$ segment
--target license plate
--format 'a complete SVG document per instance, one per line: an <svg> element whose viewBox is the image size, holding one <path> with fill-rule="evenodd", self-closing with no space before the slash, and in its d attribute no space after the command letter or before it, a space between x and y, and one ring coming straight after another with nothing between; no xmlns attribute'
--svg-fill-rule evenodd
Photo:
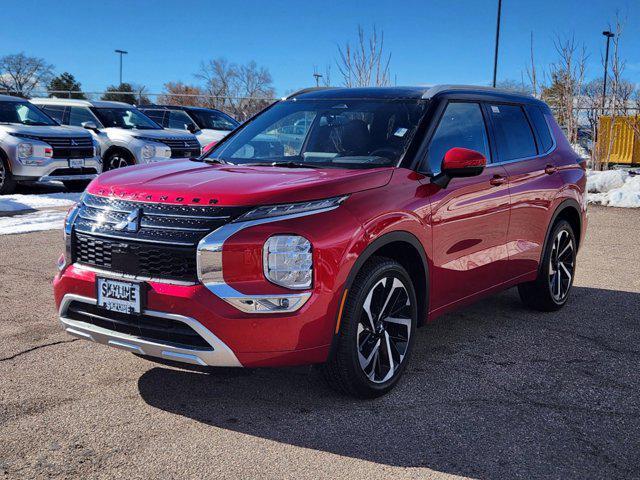
<svg viewBox="0 0 640 480"><path fill-rule="evenodd" d="M141 283L136 283L97 277L97 302L99 307L116 312L128 314L141 314L142 302L141 296L142 292Z"/></svg>
<svg viewBox="0 0 640 480"><path fill-rule="evenodd" d="M69 159L69 167L72 168L83 168L84 166L84 159Z"/></svg>

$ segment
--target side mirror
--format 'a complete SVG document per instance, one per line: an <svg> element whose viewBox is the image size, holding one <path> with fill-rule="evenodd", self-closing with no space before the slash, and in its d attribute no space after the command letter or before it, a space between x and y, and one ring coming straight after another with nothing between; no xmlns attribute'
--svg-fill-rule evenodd
<svg viewBox="0 0 640 480"><path fill-rule="evenodd" d="M187 125L186 123L186 128L189 132L193 134L201 130L193 123L188 123Z"/></svg>
<svg viewBox="0 0 640 480"><path fill-rule="evenodd" d="M441 173L432 178L432 182L445 189L452 178L461 177L470 177L480 175L486 165L486 159L484 155L477 151L465 148L455 147L447 151L442 161L441 168Z"/></svg>
<svg viewBox="0 0 640 480"><path fill-rule="evenodd" d="M87 122L82 122L81 125L83 128L94 131L97 133L99 131L97 125L96 126L95 122L89 121L85 121Z"/></svg>

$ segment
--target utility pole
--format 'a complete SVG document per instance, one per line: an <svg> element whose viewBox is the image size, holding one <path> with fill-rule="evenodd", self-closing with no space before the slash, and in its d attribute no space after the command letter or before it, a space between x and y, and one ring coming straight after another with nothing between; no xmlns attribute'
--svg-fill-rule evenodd
<svg viewBox="0 0 640 480"><path fill-rule="evenodd" d="M320 77L321 79L323 76L322 74L318 73L317 69L314 65L314 71L313 76L315 79L316 83L316 87L320 87L319 86Z"/></svg>
<svg viewBox="0 0 640 480"><path fill-rule="evenodd" d="M603 87L602 110L603 116L605 113L606 89L607 84L608 66L609 49L610 43L610 39L616 35L610 31L603 31L602 33L606 38L606 48L604 70Z"/></svg>
<svg viewBox="0 0 640 480"><path fill-rule="evenodd" d="M499 43L500 26L501 16L501 6L502 0L498 0L497 22L496 27L495 50L494 57L494 61L493 80L492 85L495 89L496 86L497 68L498 59Z"/></svg>
<svg viewBox="0 0 640 480"><path fill-rule="evenodd" d="M115 53L118 53L120 57L119 60L119 67L120 65L119 72L119 86L122 85L122 61L123 55L129 54L127 53L129 52L122 50L117 49L116 48Z"/></svg>

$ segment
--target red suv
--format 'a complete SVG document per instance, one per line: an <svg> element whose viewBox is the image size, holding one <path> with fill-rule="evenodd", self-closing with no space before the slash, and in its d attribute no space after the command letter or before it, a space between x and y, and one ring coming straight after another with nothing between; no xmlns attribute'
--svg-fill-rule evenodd
<svg viewBox="0 0 640 480"><path fill-rule="evenodd" d="M69 334L161 360L208 366L254 367L319 364L330 385L360 398L381 395L394 387L410 359L417 327L491 293L517 286L524 304L543 311L557 310L567 302L575 271L576 254L586 229L585 170L544 103L531 97L479 87L438 86L430 88L309 89L280 100L234 131L200 159L170 161L106 172L91 183L78 206L71 210L65 225L66 247L54 285L61 322Z"/></svg>

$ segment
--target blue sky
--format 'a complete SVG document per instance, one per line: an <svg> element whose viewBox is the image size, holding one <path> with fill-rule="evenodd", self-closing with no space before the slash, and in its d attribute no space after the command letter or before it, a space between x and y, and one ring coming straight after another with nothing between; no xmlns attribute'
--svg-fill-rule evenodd
<svg viewBox="0 0 640 480"><path fill-rule="evenodd" d="M392 53L391 70L400 85L446 83L487 84L491 81L497 0L345 1L248 1L154 0L75 1L22 0L3 2L0 35L0 55L20 52L45 58L61 72L66 70L74 74L86 91L101 90L118 81L118 59L113 50L118 48L130 51L124 62L124 81L147 85L152 92L159 92L166 81L195 82L194 75L203 60L218 57L241 63L253 60L270 69L278 95L311 84L314 64L323 72L326 64L332 64L332 84L340 83L335 62L338 44L355 38L358 23L368 28L374 24L384 30L387 49ZM538 65L542 68L554 60L553 35L574 36L578 42L584 42L590 54L587 77L601 76L601 57L604 43L601 31L614 21L616 10L628 19L620 51L627 60L626 78L640 84L640 3L636 0L504 0L498 77L519 80L529 56L529 34L533 31ZM11 21L12 17L27 21Z"/></svg>

